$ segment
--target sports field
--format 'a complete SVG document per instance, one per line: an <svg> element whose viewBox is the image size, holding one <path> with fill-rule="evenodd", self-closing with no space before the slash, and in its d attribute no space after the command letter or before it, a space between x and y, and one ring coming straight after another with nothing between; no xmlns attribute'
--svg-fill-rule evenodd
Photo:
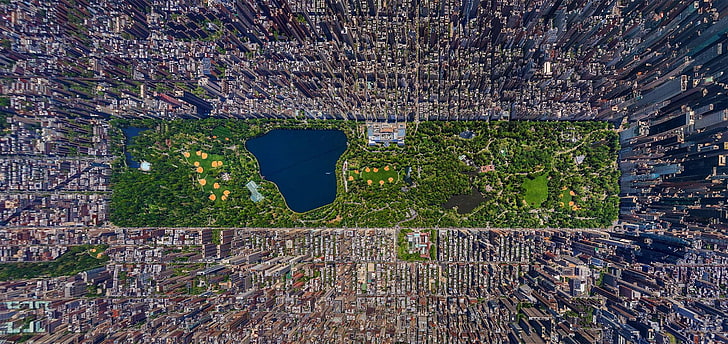
<svg viewBox="0 0 728 344"><path fill-rule="evenodd" d="M576 210L580 209L574 200L574 196L576 196L575 191L571 190L564 186L561 191L559 195L559 205L567 209Z"/></svg>
<svg viewBox="0 0 728 344"><path fill-rule="evenodd" d="M349 170L349 181L353 181L357 180L365 183L370 186L375 185L379 185L381 186L389 184L393 184L399 181L399 177L398 172L394 166L386 165L382 167L365 167L361 169Z"/></svg>
<svg viewBox="0 0 728 344"><path fill-rule="evenodd" d="M185 151L181 154L188 163L195 173L196 178L196 182L202 189L211 201L219 200L224 201L228 199L230 192L222 179L218 177L220 173L220 169L224 164L224 157L220 155L210 154L201 150L197 150L193 152Z"/></svg>

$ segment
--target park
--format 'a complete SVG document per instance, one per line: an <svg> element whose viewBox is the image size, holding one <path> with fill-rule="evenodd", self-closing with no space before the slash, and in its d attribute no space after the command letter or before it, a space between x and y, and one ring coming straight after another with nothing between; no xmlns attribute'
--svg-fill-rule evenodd
<svg viewBox="0 0 728 344"><path fill-rule="evenodd" d="M220 168L224 166L223 157L219 155L209 154L200 150L198 150L193 153L186 151L182 152L182 155L188 163L190 163L196 173L196 181L200 186L203 191L211 201L219 200L226 201L231 192L222 184L230 180L223 174L218 174ZM223 182L223 178L228 179ZM218 180L218 175L220 176Z"/></svg>
<svg viewBox="0 0 728 344"><path fill-rule="evenodd" d="M169 121L151 120L132 121L118 120L113 124L118 130L117 145L125 144L120 128L131 126L150 128L142 133L126 148L135 158L150 162L153 167L149 172L125 166L122 159L114 164L111 221L122 226L300 227L338 226L361 227L581 227L593 228L610 226L618 214L619 173L616 163L618 136L610 124L603 122L427 122L408 124L406 145L367 145L364 124L352 121L250 119L246 120L202 119ZM258 158L246 149L246 142L276 129L301 130L311 129L340 131L346 135L346 149L337 160L334 172L325 172L335 184L335 198L311 210L293 211L277 184L261 173ZM251 192L245 185L254 182L260 195L257 202L251 201Z"/></svg>
<svg viewBox="0 0 728 344"><path fill-rule="evenodd" d="M390 165L386 165L380 168L376 167L364 167L360 169L355 169L349 173L348 177L350 181L358 180L364 182L369 186L375 185L382 186L388 183L393 184L399 180L398 174L394 167L390 167Z"/></svg>

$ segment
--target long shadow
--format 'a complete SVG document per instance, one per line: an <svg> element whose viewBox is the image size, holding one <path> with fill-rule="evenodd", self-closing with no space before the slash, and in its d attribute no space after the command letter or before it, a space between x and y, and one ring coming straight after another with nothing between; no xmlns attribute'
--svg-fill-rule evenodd
<svg viewBox="0 0 728 344"><path fill-rule="evenodd" d="M16 210L13 214L9 215L5 220L0 221L0 226L8 226L6 225L15 218L19 217L22 212L26 211L32 208L37 205L42 204L41 200L46 196L35 196L31 202L25 206ZM80 171L72 175L68 178L54 187L46 191L51 192L60 190L73 180L79 177L83 174L88 172L92 169L96 167L103 167L109 165L100 164L96 163L92 163L91 165Z"/></svg>

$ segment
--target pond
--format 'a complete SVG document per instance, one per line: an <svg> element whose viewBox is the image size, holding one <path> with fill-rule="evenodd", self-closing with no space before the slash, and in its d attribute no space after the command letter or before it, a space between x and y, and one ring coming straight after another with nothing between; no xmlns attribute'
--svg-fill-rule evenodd
<svg viewBox="0 0 728 344"><path fill-rule="evenodd" d="M276 184L290 209L296 212L302 213L325 205L334 201L337 187L336 180L337 175L336 163L341 155L347 148L347 139L344 133L338 130L280 130L273 130L262 136L251 139L246 142L246 147L258 160L261 174L263 178Z"/></svg>
<svg viewBox="0 0 728 344"><path fill-rule="evenodd" d="M125 146L128 148L133 141L133 138L137 136L142 132L150 129L146 128L131 127L121 128L126 138L125 142ZM136 161L132 155L128 151L128 149L125 149L125 154L127 166L133 168L140 168L140 162Z"/></svg>
<svg viewBox="0 0 728 344"><path fill-rule="evenodd" d="M451 196L448 200L442 207L446 209L451 209L457 207L457 214L466 214L471 212L485 200L485 197L475 188L473 188L470 194L456 195Z"/></svg>

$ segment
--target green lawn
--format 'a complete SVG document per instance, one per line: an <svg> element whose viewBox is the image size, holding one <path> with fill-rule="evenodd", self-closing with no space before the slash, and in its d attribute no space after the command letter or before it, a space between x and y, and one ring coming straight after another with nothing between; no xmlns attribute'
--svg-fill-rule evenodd
<svg viewBox="0 0 728 344"><path fill-rule="evenodd" d="M232 135L232 134L229 128L223 126L219 126L212 130L213 139L216 139L225 141L229 141L229 140Z"/></svg>
<svg viewBox="0 0 728 344"><path fill-rule="evenodd" d="M225 159L222 155L210 154L200 150L181 153L183 157L190 165L196 175L198 185L207 195L215 195L214 200L226 200L224 192L227 188L224 181L219 178L220 170L225 164Z"/></svg>
<svg viewBox="0 0 728 344"><path fill-rule="evenodd" d="M571 190L567 189L563 189L560 194L559 197L559 201L561 206L565 208L571 209L571 206L568 204L573 201L573 197L571 194Z"/></svg>
<svg viewBox="0 0 728 344"><path fill-rule="evenodd" d="M384 185L396 183L398 182L399 178L397 170L394 166L386 165L386 166L374 168L375 167L366 167L359 169L350 170L348 174L356 180L360 180L367 184L370 179L372 181L371 185Z"/></svg>
<svg viewBox="0 0 728 344"><path fill-rule="evenodd" d="M526 191L524 196L526 201L531 207L536 208L540 207L543 202L546 201L548 194L547 178L547 174L541 174L532 179L528 178L522 185L522 186Z"/></svg>

